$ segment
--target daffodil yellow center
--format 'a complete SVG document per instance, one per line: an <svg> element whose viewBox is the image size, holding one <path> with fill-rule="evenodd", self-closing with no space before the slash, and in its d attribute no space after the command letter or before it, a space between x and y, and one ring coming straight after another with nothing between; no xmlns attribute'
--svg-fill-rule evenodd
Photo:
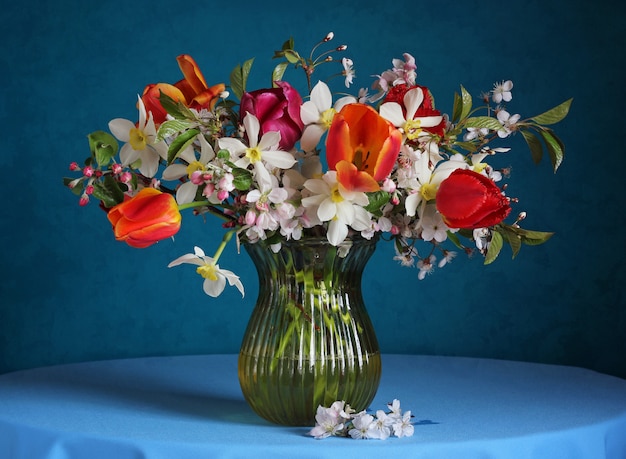
<svg viewBox="0 0 626 459"><path fill-rule="evenodd" d="M332 189L330 195L331 199L334 203L338 203L343 201L344 199L339 190L339 189L338 185L335 185Z"/></svg>
<svg viewBox="0 0 626 459"><path fill-rule="evenodd" d="M333 118L336 112L335 108L330 108L326 110L321 114L321 122L323 126L327 129L329 128L332 123Z"/></svg>
<svg viewBox="0 0 626 459"><path fill-rule="evenodd" d="M423 185L422 185L420 189L420 193L424 199L428 201L436 198L437 188L436 184L428 183Z"/></svg>
<svg viewBox="0 0 626 459"><path fill-rule="evenodd" d="M405 132L408 139L411 140L417 139L421 132L421 124L420 120L414 120L407 120L404 127Z"/></svg>
<svg viewBox="0 0 626 459"><path fill-rule="evenodd" d="M197 267L196 272L204 278L212 281L216 281L218 278L217 279L216 269L215 265L211 264L206 264L208 265L204 265Z"/></svg>
<svg viewBox="0 0 626 459"><path fill-rule="evenodd" d="M253 164L261 160L261 150L257 147L253 147L255 148L247 148L246 151L246 156L250 161Z"/></svg>
<svg viewBox="0 0 626 459"><path fill-rule="evenodd" d="M129 142L132 148L137 151L141 151L145 149L147 144L147 138L143 131L137 128L132 127L130 131L129 136Z"/></svg>
<svg viewBox="0 0 626 459"><path fill-rule="evenodd" d="M478 163L473 166L473 171L479 173L481 173L487 166L487 164L485 163Z"/></svg>
<svg viewBox="0 0 626 459"><path fill-rule="evenodd" d="M197 171L206 171L206 166L200 162L198 161L193 161L188 165L186 170L189 178L191 178L192 174Z"/></svg>

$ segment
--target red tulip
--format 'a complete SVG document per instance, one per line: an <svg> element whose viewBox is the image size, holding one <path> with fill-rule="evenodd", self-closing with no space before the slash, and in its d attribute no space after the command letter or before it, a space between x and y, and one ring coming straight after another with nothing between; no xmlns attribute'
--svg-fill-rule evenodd
<svg viewBox="0 0 626 459"><path fill-rule="evenodd" d="M177 62L185 78L174 84L164 83L151 84L145 87L143 92L142 99L147 111L151 111L155 122L158 125L165 121L167 113L161 105L159 98L161 91L176 101L181 102L188 107L199 109L205 108L212 109L221 93L225 90L225 84L218 84L211 87L207 86L205 79L194 59L188 55L184 54L177 57Z"/></svg>
<svg viewBox="0 0 626 459"><path fill-rule="evenodd" d="M270 131L280 132L281 138L279 145L280 149L287 151L291 150L302 134L303 124L300 115L300 108L302 104L302 99L298 92L287 82L277 81L275 88L263 89L244 93L241 98L240 109L240 114L242 121L248 112L259 120L261 135Z"/></svg>
<svg viewBox="0 0 626 459"><path fill-rule="evenodd" d="M377 191L379 187L378 183L386 178L392 171L401 147L402 137L400 132L393 125L383 118L372 107L362 104L356 103L344 106L341 111L335 114L327 135L326 146L326 154L329 168L338 172L338 179L343 186L352 191ZM345 166L344 161L351 163L354 167Z"/></svg>
<svg viewBox="0 0 626 459"><path fill-rule="evenodd" d="M133 197L111 208L107 217L112 224L116 240L125 242L132 247L145 248L159 241L172 236L179 231L181 224L181 216L176 202L172 195L161 192L153 188L144 188Z"/></svg>
<svg viewBox="0 0 626 459"><path fill-rule="evenodd" d="M434 97L428 88L423 86L415 85L411 86L402 84L391 87L383 102L396 102L402 107L404 107L404 97L409 90L419 87L422 89L424 96L424 100L417 110L414 116L416 118L422 118L432 116L441 116L441 112L435 108ZM422 129L436 135L443 136L445 131L446 123L445 117L437 126L427 127L423 127Z"/></svg>
<svg viewBox="0 0 626 459"><path fill-rule="evenodd" d="M446 224L451 228L459 228L470 229L493 226L499 223L507 217L511 210L509 201L503 194L499 187L488 177L468 169L456 169L439 186L436 196L436 202L437 210L441 213Z"/></svg>

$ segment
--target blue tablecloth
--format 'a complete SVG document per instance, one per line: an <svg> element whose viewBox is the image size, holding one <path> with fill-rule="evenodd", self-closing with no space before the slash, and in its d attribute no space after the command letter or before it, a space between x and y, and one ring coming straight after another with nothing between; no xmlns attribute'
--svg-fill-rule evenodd
<svg viewBox="0 0 626 459"><path fill-rule="evenodd" d="M410 458L481 459L499 458L568 459L626 459L626 381L580 368L484 359L423 356L384 355L381 386L372 406L374 410L383 408L396 397L415 415L415 434L408 438L391 438L385 441L336 438L317 440L306 435L308 428L276 426L265 421L252 412L242 397L237 378L237 357L233 355L206 355L198 356L158 357L94 362L48 367L0 375L0 459L192 459L215 458L385 458L394 456Z"/></svg>

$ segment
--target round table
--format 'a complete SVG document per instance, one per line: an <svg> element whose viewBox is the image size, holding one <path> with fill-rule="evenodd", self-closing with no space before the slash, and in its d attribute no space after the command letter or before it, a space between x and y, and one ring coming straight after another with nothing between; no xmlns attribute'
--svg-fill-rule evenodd
<svg viewBox="0 0 626 459"><path fill-rule="evenodd" d="M381 385L371 409L382 409L396 397L404 410L411 410L414 416L415 431L413 437L382 440L358 440L336 437L318 440L307 435L309 428L276 426L258 417L245 403L237 382L237 355L201 355L195 356L156 357L89 362L39 368L0 375L0 457L4 459L140 459L267 458L377 458L398 457L435 459L510 458L520 459L597 458L626 459L626 380L579 368L488 359L405 355L384 355Z"/></svg>

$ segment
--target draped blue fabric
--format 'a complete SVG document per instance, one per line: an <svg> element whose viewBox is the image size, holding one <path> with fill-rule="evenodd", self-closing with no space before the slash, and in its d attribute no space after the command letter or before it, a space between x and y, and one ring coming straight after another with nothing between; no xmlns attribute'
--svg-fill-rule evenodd
<svg viewBox="0 0 626 459"><path fill-rule="evenodd" d="M561 459L623 459L626 454L626 381L581 368L473 358L397 355L383 355L383 375L379 391L371 406L372 411L383 408L396 397L404 410L411 410L415 429L413 437L378 440L356 440L338 437L317 440L307 435L309 428L278 426L265 421L252 412L243 399L237 381L237 355L182 356L102 361L40 368L0 376L0 457L15 459L155 459L240 458L244 457L277 458L323 458L402 457L437 459Z"/></svg>

